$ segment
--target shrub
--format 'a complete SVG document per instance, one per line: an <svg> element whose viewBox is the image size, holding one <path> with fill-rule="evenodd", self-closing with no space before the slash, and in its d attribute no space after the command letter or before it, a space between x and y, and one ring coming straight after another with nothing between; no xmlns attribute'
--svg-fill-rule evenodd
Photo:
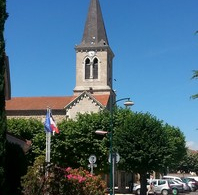
<svg viewBox="0 0 198 195"><path fill-rule="evenodd" d="M45 166L44 157L40 157L36 159L36 160L33 166L28 168L28 173L22 178L23 194L26 195L36 195L48 193L51 195L58 195L56 194L63 195L105 195L106 185L99 174L98 176L92 175L87 171L82 168L74 169L70 168L62 168L55 165Z"/></svg>
<svg viewBox="0 0 198 195"><path fill-rule="evenodd" d="M73 184L70 186L74 187L75 191L73 194L73 192L69 193L72 195L76 194L74 195L104 195L105 193L106 186L105 182L101 179L101 176L94 176L92 175L87 171L82 168L75 169L69 168L68 167L65 171L66 173L65 177L67 178L66 181L71 184Z"/></svg>

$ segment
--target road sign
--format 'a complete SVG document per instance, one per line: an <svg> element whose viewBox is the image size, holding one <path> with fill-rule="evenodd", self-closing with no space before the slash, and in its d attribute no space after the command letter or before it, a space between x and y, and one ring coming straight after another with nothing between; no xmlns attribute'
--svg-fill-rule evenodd
<svg viewBox="0 0 198 195"><path fill-rule="evenodd" d="M115 160L117 164L120 160L120 156L117 152L116 155Z"/></svg>
<svg viewBox="0 0 198 195"><path fill-rule="evenodd" d="M89 163L92 164L96 162L96 156L95 155L91 155L88 160L89 160Z"/></svg>
<svg viewBox="0 0 198 195"><path fill-rule="evenodd" d="M118 163L120 160L120 155L117 153L113 153L112 155L114 155L112 157L114 161L114 158L116 163ZM111 160L111 153L109 156L108 162L109 160L109 164Z"/></svg>

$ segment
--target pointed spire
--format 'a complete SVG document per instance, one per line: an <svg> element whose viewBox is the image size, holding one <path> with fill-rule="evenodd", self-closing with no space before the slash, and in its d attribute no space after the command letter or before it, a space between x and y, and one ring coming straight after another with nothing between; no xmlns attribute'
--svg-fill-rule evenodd
<svg viewBox="0 0 198 195"><path fill-rule="evenodd" d="M84 32L81 44L78 46L83 46L87 47L92 46L94 47L108 45L108 41L105 28L101 10L99 0L91 0L87 18L84 30Z"/></svg>

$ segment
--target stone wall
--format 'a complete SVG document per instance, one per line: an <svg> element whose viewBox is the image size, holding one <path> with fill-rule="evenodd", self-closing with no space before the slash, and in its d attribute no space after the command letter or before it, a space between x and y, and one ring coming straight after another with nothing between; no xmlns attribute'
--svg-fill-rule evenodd
<svg viewBox="0 0 198 195"><path fill-rule="evenodd" d="M93 100L88 97L83 97L82 99L68 110L66 114L69 118L74 119L78 113L98 113L100 109L100 107L95 104Z"/></svg>
<svg viewBox="0 0 198 195"><path fill-rule="evenodd" d="M32 111L27 110L25 111L11 111L7 112L7 117L8 119L15 118L26 118L24 119L34 118L38 120L40 120L44 123L46 116L46 109L45 111L43 110L39 110L41 111L36 110ZM58 123L65 119L66 119L66 117L65 110L53 110L52 113L54 119L56 123Z"/></svg>

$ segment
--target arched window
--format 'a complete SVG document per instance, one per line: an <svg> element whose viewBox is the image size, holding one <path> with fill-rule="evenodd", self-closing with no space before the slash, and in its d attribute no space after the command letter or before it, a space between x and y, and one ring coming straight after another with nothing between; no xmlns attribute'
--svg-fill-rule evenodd
<svg viewBox="0 0 198 195"><path fill-rule="evenodd" d="M85 61L85 79L89 79L90 77L90 67L91 63L90 65L90 60L88 57Z"/></svg>
<svg viewBox="0 0 198 195"><path fill-rule="evenodd" d="M96 57L93 62L93 79L98 79L98 60Z"/></svg>

